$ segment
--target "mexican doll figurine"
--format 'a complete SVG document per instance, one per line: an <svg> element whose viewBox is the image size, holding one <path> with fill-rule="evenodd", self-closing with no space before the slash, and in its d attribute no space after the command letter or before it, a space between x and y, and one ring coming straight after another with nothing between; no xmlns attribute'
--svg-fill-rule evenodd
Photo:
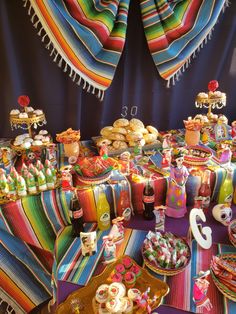
<svg viewBox="0 0 236 314"><path fill-rule="evenodd" d="M193 289L193 300L196 306L198 312L199 311L201 313L206 313L204 312L209 311L212 309L212 305L210 300L207 295L208 288L210 283L209 282L207 279L207 278L210 273L210 271L208 270L206 271L201 271L193 278L194 282Z"/></svg>
<svg viewBox="0 0 236 314"><path fill-rule="evenodd" d="M165 214L170 217L179 218L183 217L187 211L186 206L186 190L185 185L188 178L189 173L187 169L183 164L183 151L179 150L173 150L173 152L170 169L170 174L167 191L166 200L166 207Z"/></svg>

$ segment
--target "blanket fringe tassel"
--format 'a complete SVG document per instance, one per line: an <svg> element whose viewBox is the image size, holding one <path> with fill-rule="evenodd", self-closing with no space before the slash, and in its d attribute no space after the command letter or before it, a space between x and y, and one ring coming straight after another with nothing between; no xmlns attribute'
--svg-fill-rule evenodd
<svg viewBox="0 0 236 314"><path fill-rule="evenodd" d="M54 46L52 42L49 37L45 31L32 6L31 5L30 0L21 0L24 2L23 7L27 7L27 5L29 5L28 10L28 15L31 15L31 22L33 23L33 27L37 29L38 30L37 34L41 37L41 41L44 42L48 39L48 43L45 46L46 49L51 50L49 55L53 58L53 62L57 63L57 65L61 68L63 68L63 72L69 72L69 77L73 80L71 81L76 82L77 85L82 86L83 90L87 90L85 91L92 94L95 94L97 98L101 101L103 101L105 92L102 90L94 86L87 81L77 73L70 66L60 54Z"/></svg>
<svg viewBox="0 0 236 314"><path fill-rule="evenodd" d="M211 40L213 31L214 31L214 26L207 35L202 41L199 45L185 61L184 63L176 73L174 73L174 75L167 80L166 88L170 88L171 84L172 86L175 85L176 81L179 81L179 77L184 73L186 69L190 66L191 62L192 59L196 58L198 52L200 52L200 51L209 40ZM230 4L229 0L225 0L225 2L222 8L222 9L223 14L225 10L229 5Z"/></svg>

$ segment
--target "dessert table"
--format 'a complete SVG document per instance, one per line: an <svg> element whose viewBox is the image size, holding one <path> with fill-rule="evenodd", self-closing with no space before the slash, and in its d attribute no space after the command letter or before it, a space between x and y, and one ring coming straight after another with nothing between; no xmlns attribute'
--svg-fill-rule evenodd
<svg viewBox="0 0 236 314"><path fill-rule="evenodd" d="M85 276L80 266L79 258L69 274L65 271L67 266L63 264L70 253L74 252L70 249L73 238L69 235L71 230L69 212L71 193L58 188L53 190L43 192L33 196L29 195L16 201L1 205L0 210L0 262L1 266L0 273L0 289L9 303L14 305L18 313L26 313L53 295L59 305L70 293L87 283L91 274L97 274L101 269L97 266L102 254L101 250L96 257L96 263L90 263L89 276ZM147 222L142 219L142 193L144 182L136 182L129 177L115 173L109 182L102 185L107 196L112 216L116 216L116 209L122 184L127 191L135 213L128 226L127 232L139 234L141 238L146 234L142 231L154 230L155 221ZM94 228L93 223L96 219L96 186L90 186L84 187L78 186L78 194L83 208L86 213L85 220ZM180 236L187 237L189 225L187 213L184 218L177 219L166 217L166 231L170 231ZM218 243L230 244L228 238L227 229L214 220L209 209L207 215L207 225L211 225L213 232L213 242ZM156 195L155 205L164 204L167 180L158 172L153 177ZM222 166L214 165L211 169L212 201L216 199L225 170ZM171 308L163 305L158 309L158 313L182 313L178 310L184 307L168 302L168 304L175 307L172 312ZM60 144L58 150L58 164L59 168L68 164ZM193 191L195 182L190 175L186 188ZM81 269L80 280L76 280ZM233 206L233 214L235 219L235 206ZM77 271L72 271L75 265ZM229 308L233 307L230 301ZM139 264L143 262L138 258ZM121 250L122 254L127 251ZM191 291L190 286L187 291Z"/></svg>

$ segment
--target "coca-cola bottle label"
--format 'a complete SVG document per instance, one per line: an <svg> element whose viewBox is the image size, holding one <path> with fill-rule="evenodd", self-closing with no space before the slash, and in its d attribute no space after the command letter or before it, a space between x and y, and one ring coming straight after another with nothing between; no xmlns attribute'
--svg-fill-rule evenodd
<svg viewBox="0 0 236 314"><path fill-rule="evenodd" d="M70 217L76 219L78 219L82 217L83 215L83 211L81 207L79 210L74 211L70 211Z"/></svg>
<svg viewBox="0 0 236 314"><path fill-rule="evenodd" d="M155 199L155 196L153 195L149 196L147 195L143 195L143 202L146 203L154 203Z"/></svg>

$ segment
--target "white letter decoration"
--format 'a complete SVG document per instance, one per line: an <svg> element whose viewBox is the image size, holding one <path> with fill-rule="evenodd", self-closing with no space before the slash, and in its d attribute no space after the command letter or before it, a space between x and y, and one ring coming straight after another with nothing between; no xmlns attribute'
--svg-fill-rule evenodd
<svg viewBox="0 0 236 314"><path fill-rule="evenodd" d="M192 233L197 242L201 247L205 249L209 249L211 247L212 243L212 232L211 228L207 226L202 228L201 227L202 225L198 223L197 222L197 218L200 217L200 219L204 222L206 222L206 218L204 213L202 209L198 208L193 208L190 213L189 220ZM202 236L204 235L205 237Z"/></svg>

